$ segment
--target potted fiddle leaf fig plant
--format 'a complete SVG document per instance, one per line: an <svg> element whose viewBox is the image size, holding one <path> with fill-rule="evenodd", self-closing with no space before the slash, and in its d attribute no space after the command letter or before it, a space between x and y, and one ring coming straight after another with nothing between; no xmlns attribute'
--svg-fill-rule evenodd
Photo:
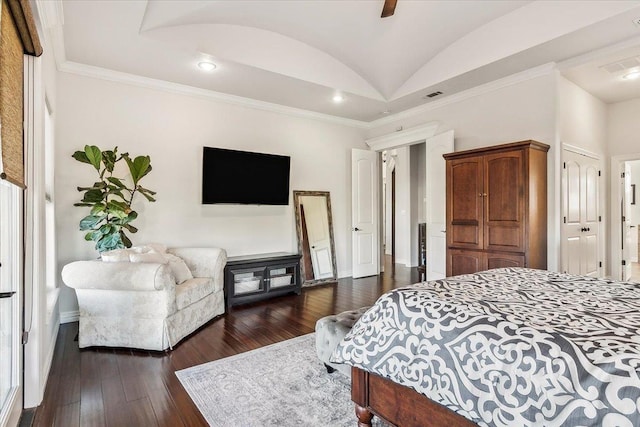
<svg viewBox="0 0 640 427"><path fill-rule="evenodd" d="M149 156L139 156L132 159L128 153L118 153L118 148L103 151L96 146L86 145L83 151L77 151L71 156L78 161L90 165L97 171L98 179L91 187L77 187L78 191L84 193L80 202L73 204L78 207L90 207L90 213L80 220L79 227L81 231L85 231L85 240L95 242L95 248L101 253L109 250L132 247L132 243L124 231L135 233L139 230L131 224L139 216L131 207L134 197L139 193L150 202L155 202L155 192L141 186L139 181L152 170ZM131 184L126 179L113 176L117 165L122 159L126 163L131 179Z"/></svg>

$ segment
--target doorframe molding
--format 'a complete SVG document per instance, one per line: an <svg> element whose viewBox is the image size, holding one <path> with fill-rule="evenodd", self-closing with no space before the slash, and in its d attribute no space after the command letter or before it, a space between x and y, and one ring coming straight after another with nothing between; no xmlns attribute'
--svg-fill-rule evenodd
<svg viewBox="0 0 640 427"><path fill-rule="evenodd" d="M565 143L562 143L562 147L563 151L571 151L571 152L586 156L596 160L601 161L601 156L598 154L582 148L580 147Z"/></svg>
<svg viewBox="0 0 640 427"><path fill-rule="evenodd" d="M622 274L621 263L622 259L622 249L621 247L622 239L619 231L622 225L620 204L622 200L622 195L620 192L620 184L619 177L622 171L622 167L624 162L636 160L640 160L640 152L636 153L611 156L611 161L610 168L611 172L610 177L610 186L611 196L610 200L611 218L610 224L611 242L610 254L611 260L611 277L617 280L622 280Z"/></svg>
<svg viewBox="0 0 640 427"><path fill-rule="evenodd" d="M428 140L437 136L450 133L455 136L454 129L449 129L438 132L441 123L437 121L432 121L409 128L405 130L401 129L393 133L387 134L372 138L366 139L365 141L372 151L376 151L381 154L384 150L391 150L422 143L426 143ZM412 251L416 249L411 244L411 238L409 238L407 245L408 255L407 260L399 260L407 265L411 267ZM381 243L379 251L380 269L383 270L385 252ZM383 208L382 198L387 196L383 194L380 198L378 218L385 218ZM379 193L382 193L382 174L380 174L380 184ZM385 230L385 224L380 224L379 230ZM396 209L402 209L403 207L396 205ZM381 234L381 242L384 234ZM407 209L409 212L410 205ZM417 236L417 229L415 231ZM396 245L396 252L398 248Z"/></svg>
<svg viewBox="0 0 640 427"><path fill-rule="evenodd" d="M436 135L440 123L436 121L432 121L427 123L409 128L405 130L401 128L396 132L382 135L377 137L366 139L365 143L369 146L371 150L380 151L397 148L409 145L412 145L423 142Z"/></svg>

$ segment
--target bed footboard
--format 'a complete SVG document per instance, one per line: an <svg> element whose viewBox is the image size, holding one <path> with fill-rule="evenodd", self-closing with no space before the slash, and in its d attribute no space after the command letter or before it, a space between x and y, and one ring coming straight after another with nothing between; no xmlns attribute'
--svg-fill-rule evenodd
<svg viewBox="0 0 640 427"><path fill-rule="evenodd" d="M400 427L420 427L426 425L448 427L477 427L476 424L409 388L398 384L366 371L352 367L352 399L356 406L355 410L359 427L370 427L373 414L388 423Z"/></svg>

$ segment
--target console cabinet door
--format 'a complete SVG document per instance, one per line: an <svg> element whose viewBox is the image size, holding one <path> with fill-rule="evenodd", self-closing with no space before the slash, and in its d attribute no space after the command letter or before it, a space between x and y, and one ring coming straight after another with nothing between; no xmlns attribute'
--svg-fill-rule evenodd
<svg viewBox="0 0 640 427"><path fill-rule="evenodd" d="M483 158L479 156L452 160L447 163L447 242L448 246L453 246L461 248L478 249L483 249L483 231L482 227L483 221Z"/></svg>
<svg viewBox="0 0 640 427"><path fill-rule="evenodd" d="M484 206L484 249L515 252L524 252L525 246L525 233L524 214L525 210L524 167L524 150L517 150L503 153L491 154L484 156L484 188L483 192Z"/></svg>

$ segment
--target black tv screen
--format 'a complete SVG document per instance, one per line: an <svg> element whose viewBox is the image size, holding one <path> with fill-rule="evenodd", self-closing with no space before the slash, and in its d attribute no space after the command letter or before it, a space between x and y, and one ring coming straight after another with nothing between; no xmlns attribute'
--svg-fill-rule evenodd
<svg viewBox="0 0 640 427"><path fill-rule="evenodd" d="M290 156L285 156L232 150L218 148L204 147L203 154L202 183L202 204L249 204L272 205L288 205L289 195Z"/></svg>

